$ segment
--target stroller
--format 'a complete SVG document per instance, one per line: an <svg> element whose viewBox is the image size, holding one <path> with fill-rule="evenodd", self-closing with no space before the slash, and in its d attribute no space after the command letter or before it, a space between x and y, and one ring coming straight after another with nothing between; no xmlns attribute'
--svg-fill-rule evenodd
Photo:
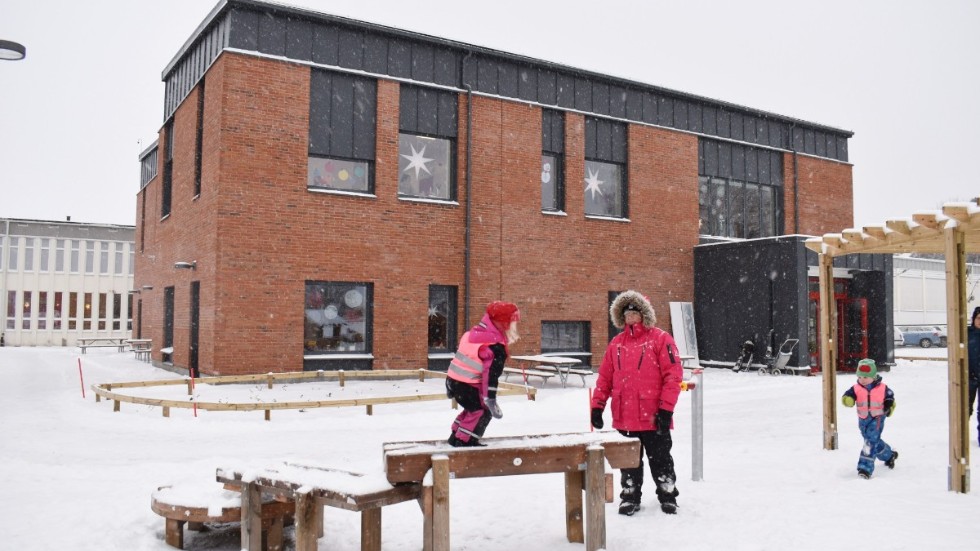
<svg viewBox="0 0 980 551"><path fill-rule="evenodd" d="M765 356L761 359L763 363L758 370L759 375L769 374L774 376L782 374L786 367L793 352L799 341L798 339L787 338L779 347L775 354L773 353L775 332L770 329L769 338L769 345L766 350ZM734 373L743 370L749 371L755 351L755 345L751 340L747 340L743 344L733 369Z"/></svg>

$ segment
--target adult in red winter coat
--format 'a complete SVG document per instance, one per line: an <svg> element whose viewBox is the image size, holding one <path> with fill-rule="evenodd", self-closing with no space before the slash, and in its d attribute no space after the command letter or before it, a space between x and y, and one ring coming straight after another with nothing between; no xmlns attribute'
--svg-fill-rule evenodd
<svg viewBox="0 0 980 551"><path fill-rule="evenodd" d="M676 475L671 455L672 441L670 433L673 412L679 396L683 372L678 351L673 336L655 326L656 319L653 307L643 294L630 290L617 295L610 308L610 315L615 326L624 330L611 340L603 358L592 400L592 426L601 429L604 425L602 415L607 400L611 397L612 426L625 436L638 438L649 461L651 474L656 482L656 491L663 513L676 514L678 492L675 486ZM640 509L643 479L643 463L641 455L639 468L622 469L620 514L631 515Z"/></svg>
<svg viewBox="0 0 980 551"><path fill-rule="evenodd" d="M446 381L447 395L455 400L464 410L454 419L448 443L453 446L481 446L480 441L492 417L500 418L504 415L496 400L498 380L503 371L506 359L509 354L508 346L519 338L517 329L520 313L516 305L508 302L496 301L489 304L483 319L462 336L456 353L448 368Z"/></svg>

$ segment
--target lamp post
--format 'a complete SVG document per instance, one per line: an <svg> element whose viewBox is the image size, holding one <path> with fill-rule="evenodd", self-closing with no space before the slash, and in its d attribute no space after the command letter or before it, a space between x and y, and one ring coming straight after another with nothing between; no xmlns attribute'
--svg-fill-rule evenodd
<svg viewBox="0 0 980 551"><path fill-rule="evenodd" d="M26 48L22 45L16 42L0 39L0 60L7 60L14 61L24 59L26 55Z"/></svg>

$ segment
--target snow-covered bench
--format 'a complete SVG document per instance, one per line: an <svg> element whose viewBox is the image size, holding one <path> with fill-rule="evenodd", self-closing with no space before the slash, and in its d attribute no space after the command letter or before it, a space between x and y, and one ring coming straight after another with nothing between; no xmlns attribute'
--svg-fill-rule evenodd
<svg viewBox="0 0 980 551"><path fill-rule="evenodd" d="M421 485L417 483L391 485L382 472L367 474L320 466L285 463L272 467L255 468L245 467L226 467L217 469L216 477L219 482L240 487L242 494L242 550L259 551L258 543L254 536L260 516L257 507L250 506L265 492L295 501L295 551L316 551L318 539L323 536L323 505L361 513L361 551L381 551L381 509L385 506L419 498Z"/></svg>
<svg viewBox="0 0 980 551"><path fill-rule="evenodd" d="M553 371L545 371L531 368L523 370L519 368L509 367L503 368L504 380L507 381L510 375L518 375L524 377L538 377L542 379L542 383L545 383L550 378L556 375L557 373Z"/></svg>
<svg viewBox="0 0 980 551"><path fill-rule="evenodd" d="M165 518L165 540L167 544L183 550L184 538L183 528L186 522L190 530L201 531L206 523L212 524L238 522L242 520L241 496L238 492L225 489L220 483L205 487L186 485L162 486L151 495L151 510ZM295 505L291 502L279 501L270 498L261 499L259 516L261 521L262 550L281 551L283 547L283 526L292 520Z"/></svg>

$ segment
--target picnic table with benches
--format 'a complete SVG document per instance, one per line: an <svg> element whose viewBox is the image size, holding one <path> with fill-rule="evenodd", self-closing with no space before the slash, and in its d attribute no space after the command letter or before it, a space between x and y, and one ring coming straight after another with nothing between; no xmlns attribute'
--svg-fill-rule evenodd
<svg viewBox="0 0 980 551"><path fill-rule="evenodd" d="M93 348L106 347L117 348L121 353L127 345L125 338L103 337L94 337L90 338L77 338L77 345L81 350L82 354L85 354L88 348Z"/></svg>
<svg viewBox="0 0 980 551"><path fill-rule="evenodd" d="M566 388L569 375L580 375L584 388L586 384L585 377L593 375L592 370L578 367L582 362L576 358L538 354L527 356L512 356L511 359L520 362L521 368L504 368L505 382L511 374L522 374L526 385L528 376L537 376L547 380L547 374L558 375L562 387Z"/></svg>
<svg viewBox="0 0 980 551"><path fill-rule="evenodd" d="M152 339L129 339L124 342L129 346L129 350L133 352L137 360L150 361L152 348Z"/></svg>

